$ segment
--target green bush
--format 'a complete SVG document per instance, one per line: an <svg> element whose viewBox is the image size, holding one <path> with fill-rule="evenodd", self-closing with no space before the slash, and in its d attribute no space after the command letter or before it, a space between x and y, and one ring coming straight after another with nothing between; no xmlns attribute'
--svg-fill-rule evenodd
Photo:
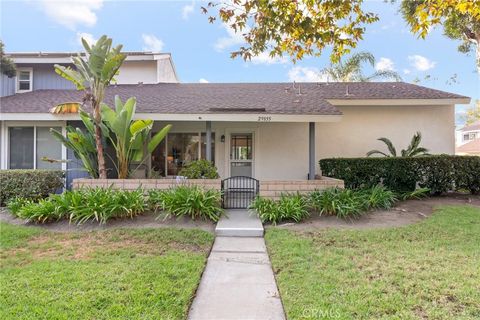
<svg viewBox="0 0 480 320"><path fill-rule="evenodd" d="M282 221L291 220L298 222L306 218L310 215L307 198L299 194L282 194L279 200L277 201L271 199L258 197L251 203L250 208L256 210L261 221L275 224Z"/></svg>
<svg viewBox="0 0 480 320"><path fill-rule="evenodd" d="M203 160L198 160L190 162L183 168L179 171L179 176L183 176L189 179L215 179L220 178L218 174L217 169L212 162L202 159Z"/></svg>
<svg viewBox="0 0 480 320"><path fill-rule="evenodd" d="M414 191L417 187L428 188L431 193L438 194L450 191L467 190L474 194L480 192L480 157L472 156L460 156L439 155L435 156L426 156L410 158L404 157L370 158L333 158L319 160L323 175L344 180L346 188L354 189L363 188L369 188L381 184L392 191L399 192Z"/></svg>
<svg viewBox="0 0 480 320"><path fill-rule="evenodd" d="M38 200L46 197L50 194L53 193L64 185L63 172L56 170L0 170L0 206L4 206L8 201L17 197L34 200Z"/></svg>
<svg viewBox="0 0 480 320"><path fill-rule="evenodd" d="M352 217L354 218L359 216L368 209L364 193L361 191L357 191L349 189L331 188L323 190L316 190L310 194L311 207L321 215L325 214L328 215L334 215L341 218L348 218Z"/></svg>
<svg viewBox="0 0 480 320"><path fill-rule="evenodd" d="M388 209L392 207L398 199L395 193L381 186L376 186L366 189L359 189L355 190L349 189L331 188L324 190L316 190L310 194L310 203L312 208L321 214L334 215L341 218L354 218L358 217L365 212L371 209Z"/></svg>
<svg viewBox="0 0 480 320"><path fill-rule="evenodd" d="M209 219L213 221L218 221L223 211L221 207L221 192L213 189L207 189L197 186L189 186L185 185L165 190L153 190L149 192L149 198L148 202L150 207L156 211L161 210L170 215L177 217L189 216L193 219L201 218L205 219Z"/></svg>
<svg viewBox="0 0 480 320"><path fill-rule="evenodd" d="M365 206L368 209L388 209L392 207L395 203L397 201L397 197L395 193L381 186L375 186L371 188L365 189L360 191L360 196L364 196Z"/></svg>
<svg viewBox="0 0 480 320"><path fill-rule="evenodd" d="M41 199L37 202L21 198L17 198L9 202L9 207L14 215L20 218L39 223L67 218L72 222L80 224L90 220L105 223L108 219L116 218L133 217L144 212L147 208L144 196L142 190L131 191L127 191L99 188L65 191L63 194L51 195L47 198Z"/></svg>

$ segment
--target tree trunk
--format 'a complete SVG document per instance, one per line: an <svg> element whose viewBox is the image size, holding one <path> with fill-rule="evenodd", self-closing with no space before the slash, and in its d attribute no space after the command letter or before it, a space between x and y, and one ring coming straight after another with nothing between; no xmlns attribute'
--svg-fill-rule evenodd
<svg viewBox="0 0 480 320"><path fill-rule="evenodd" d="M477 35L476 46L476 62L477 72L479 75L480 77L480 34Z"/></svg>
<svg viewBox="0 0 480 320"><path fill-rule="evenodd" d="M107 179L107 173L105 163L104 151L103 147L102 138L102 134L100 125L101 121L100 107L99 104L94 102L93 107L95 127L95 139L97 151L97 155L99 175L99 179Z"/></svg>

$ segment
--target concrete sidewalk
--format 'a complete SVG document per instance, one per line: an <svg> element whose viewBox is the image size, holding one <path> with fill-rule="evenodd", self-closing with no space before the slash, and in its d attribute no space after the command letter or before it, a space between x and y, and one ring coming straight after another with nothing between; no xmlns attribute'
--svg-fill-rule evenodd
<svg viewBox="0 0 480 320"><path fill-rule="evenodd" d="M222 216L220 220L217 224L215 229L215 233L217 236L234 237L263 237L264 231L263 225L260 220L256 215L252 214L246 209L231 209L226 211L226 214Z"/></svg>
<svg viewBox="0 0 480 320"><path fill-rule="evenodd" d="M195 298L189 312L188 319L220 319L224 320L231 319L285 319L283 307L278 291L263 237L220 237L216 239L210 255Z"/></svg>

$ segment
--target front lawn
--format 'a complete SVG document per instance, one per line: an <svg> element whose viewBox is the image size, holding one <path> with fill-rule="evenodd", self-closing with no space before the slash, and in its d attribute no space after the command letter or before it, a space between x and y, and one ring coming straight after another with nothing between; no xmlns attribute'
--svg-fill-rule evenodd
<svg viewBox="0 0 480 320"><path fill-rule="evenodd" d="M266 240L286 314L292 319L480 319L480 209L468 206L454 206L440 208L433 216L420 223L405 227L362 231L326 229L313 232L297 232L274 228L267 229Z"/></svg>
<svg viewBox="0 0 480 320"><path fill-rule="evenodd" d="M213 235L204 231L172 229L116 229L107 231L67 233L53 233L30 227L16 226L3 223L0 226L0 319L181 319L186 317L189 305L199 282L213 239Z"/></svg>

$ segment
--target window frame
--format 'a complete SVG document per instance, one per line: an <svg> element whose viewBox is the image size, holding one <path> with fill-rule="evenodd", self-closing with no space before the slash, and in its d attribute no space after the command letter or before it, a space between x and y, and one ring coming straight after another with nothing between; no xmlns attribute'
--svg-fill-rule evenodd
<svg viewBox="0 0 480 320"><path fill-rule="evenodd" d="M3 140L1 144L2 151L2 155L6 155L2 159L1 167L5 169L10 169L10 127L33 127L34 134L33 136L34 142L33 146L34 151L33 166L32 170L43 170L37 168L37 163L36 159L37 155L37 128L40 127L60 127L63 135L66 135L66 121L52 121L38 122L34 124L30 121L2 121L3 128L2 129L2 138ZM67 159L67 150L63 143L58 142L61 144L61 150L62 160ZM61 164L61 170L65 171L67 168L67 164L64 160Z"/></svg>
<svg viewBox="0 0 480 320"><path fill-rule="evenodd" d="M33 91L33 68L31 67L19 67L21 68L17 68L17 71L15 85L15 92L18 93L22 93L29 92ZM22 72L29 72L29 90L21 90L20 87L20 83L21 81L23 82L28 80L20 80L20 73Z"/></svg>
<svg viewBox="0 0 480 320"><path fill-rule="evenodd" d="M171 131L165 136L164 141L165 142L164 147L161 151L164 156L165 177L176 177L173 175L168 175L168 156L169 140L169 136L173 134L192 134L196 135L199 139L199 145L198 143L197 153L198 159L205 159L202 156L202 135L205 134L206 136L206 131L202 130L181 130L177 131ZM212 145L215 146L215 153L217 149L216 142L217 136L214 129L211 131L212 137ZM215 163L216 156L212 153L213 159L213 163ZM152 135L159 131L152 130Z"/></svg>

